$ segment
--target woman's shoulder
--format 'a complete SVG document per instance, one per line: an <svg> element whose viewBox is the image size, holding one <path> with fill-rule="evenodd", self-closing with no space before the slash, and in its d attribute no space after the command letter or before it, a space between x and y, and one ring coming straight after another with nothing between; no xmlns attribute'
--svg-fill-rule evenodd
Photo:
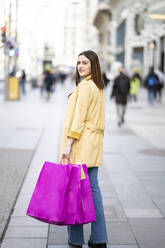
<svg viewBox="0 0 165 248"><path fill-rule="evenodd" d="M80 89L84 88L85 89L89 89L90 91L91 87L91 84L92 80L89 80L83 79L78 85L77 87Z"/></svg>

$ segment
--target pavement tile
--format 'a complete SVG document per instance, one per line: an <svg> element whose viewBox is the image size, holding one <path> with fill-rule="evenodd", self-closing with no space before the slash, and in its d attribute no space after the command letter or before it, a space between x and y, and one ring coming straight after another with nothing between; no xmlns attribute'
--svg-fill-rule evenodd
<svg viewBox="0 0 165 248"><path fill-rule="evenodd" d="M135 245L136 243L135 239L131 231L129 224L127 223L122 222L118 223L111 223L107 222L107 230L109 242L109 244L114 245L129 245L127 244ZM60 227L52 225L50 225L50 228L48 238L48 245L67 245L68 241L68 238L67 231L66 227ZM85 225L84 226L84 235L85 243L87 244L90 234L90 229L91 225L89 224Z"/></svg>
<svg viewBox="0 0 165 248"><path fill-rule="evenodd" d="M153 200L157 206L161 205L165 205L165 198L163 196L163 192L160 194L159 192L158 195L156 195L152 196Z"/></svg>
<svg viewBox="0 0 165 248"><path fill-rule="evenodd" d="M145 190L153 201L154 203L155 201L157 206L157 203L165 203L164 193L164 189L161 187L162 188L158 187L154 187L154 185L150 186L145 186Z"/></svg>
<svg viewBox="0 0 165 248"><path fill-rule="evenodd" d="M48 245L48 248L69 248L69 246L67 245L60 245L56 244L58 245Z"/></svg>
<svg viewBox="0 0 165 248"><path fill-rule="evenodd" d="M107 245L108 248L138 248L138 246L136 245ZM48 245L48 248L69 248L69 246L67 245ZM88 248L88 245L83 245L84 248Z"/></svg>
<svg viewBox="0 0 165 248"><path fill-rule="evenodd" d="M49 232L66 232L67 230L67 226L61 226L50 224L49 227Z"/></svg>
<svg viewBox="0 0 165 248"><path fill-rule="evenodd" d="M115 137L116 141L116 142L119 141L120 143L120 152L124 154L126 153L135 152L138 150L147 149L151 147L152 149L153 147L154 146L150 146L150 144L142 138L141 138L136 135L123 135L125 136L119 135L118 139L117 141L117 137ZM127 140L127 144L131 144L132 145L126 146L126 142Z"/></svg>
<svg viewBox="0 0 165 248"><path fill-rule="evenodd" d="M23 227L25 226L21 227L10 227L10 224L9 226L6 233L5 237L8 238L47 238L48 232L48 227Z"/></svg>
<svg viewBox="0 0 165 248"><path fill-rule="evenodd" d="M117 196L115 192L113 191L115 190L109 189L109 191L107 191L101 190L103 200L106 199L110 199L108 198L113 199L114 198L115 200Z"/></svg>
<svg viewBox="0 0 165 248"><path fill-rule="evenodd" d="M8 149L0 149L0 203L1 201L0 210L0 219L1 223L0 232L0 237L1 235L7 222L7 220L15 203L15 201L26 174L32 158L34 151L34 150L9 149Z"/></svg>
<svg viewBox="0 0 165 248"><path fill-rule="evenodd" d="M154 183L152 182L156 183L155 182L159 183L159 182L163 183L164 181L165 175L165 171L160 171L158 168L157 171L137 171L133 173L138 177L138 178L140 181L147 184L148 183ZM164 164L163 167L165 167Z"/></svg>
<svg viewBox="0 0 165 248"><path fill-rule="evenodd" d="M162 218L162 216L159 210L157 209L124 209L125 213L128 218Z"/></svg>
<svg viewBox="0 0 165 248"><path fill-rule="evenodd" d="M34 218L32 218L28 216L22 217L12 216L10 220L9 226L12 227L47 227L48 229L48 224L37 220Z"/></svg>
<svg viewBox="0 0 165 248"><path fill-rule="evenodd" d="M57 245L65 245L63 244L67 245L68 243L68 237L67 232L49 232L48 244Z"/></svg>
<svg viewBox="0 0 165 248"><path fill-rule="evenodd" d="M48 248L69 248L69 245L65 244L67 245L60 245L56 244L58 245L48 245ZM87 245L83 245L84 248L88 248L88 246Z"/></svg>
<svg viewBox="0 0 165 248"><path fill-rule="evenodd" d="M31 199L26 200L28 199L22 199L24 198L20 199L22 198L18 199L15 205L15 208L26 208L26 210L29 204L30 200ZM30 194L29 197L30 199Z"/></svg>
<svg viewBox="0 0 165 248"><path fill-rule="evenodd" d="M129 245L108 245L109 248L138 248L138 246L136 245L131 245L127 244Z"/></svg>
<svg viewBox="0 0 165 248"><path fill-rule="evenodd" d="M17 201L20 201L29 202L31 197L29 194L19 194L18 199L17 197Z"/></svg>
<svg viewBox="0 0 165 248"><path fill-rule="evenodd" d="M164 172L165 171L164 160L155 160L154 162L150 156L148 160L144 159L139 160L137 157L136 162L135 164L133 156L132 158L130 158L132 157L128 158L129 162L129 165L132 170L136 172L136 171L149 172L158 172L156 171L162 172L160 171Z"/></svg>
<svg viewBox="0 0 165 248"><path fill-rule="evenodd" d="M130 220L130 224L132 227L132 229L133 231L140 248L164 248L165 246L165 219L157 218L150 219L146 218L136 219L132 218L128 220Z"/></svg>
<svg viewBox="0 0 165 248"><path fill-rule="evenodd" d="M159 210L162 215L162 217L165 217L165 203L163 204L161 204L157 203Z"/></svg>
<svg viewBox="0 0 165 248"><path fill-rule="evenodd" d="M122 161L118 164L113 163L113 160L111 165L106 164L106 166L107 172L111 174L112 173L116 173L114 172L119 173L123 173L121 174L126 173L127 173L131 170L130 169L127 165L123 163L123 159L120 160Z"/></svg>
<svg viewBox="0 0 165 248"><path fill-rule="evenodd" d="M12 216L17 217L15 216L20 217L25 217L26 215L27 208L14 208L12 215Z"/></svg>
<svg viewBox="0 0 165 248"><path fill-rule="evenodd" d="M68 243L68 239L67 228L66 226L62 226L50 225L49 227L48 244L49 245L65 245L65 247ZM84 237L86 237L86 232L89 233L90 229L90 224L84 226ZM86 229L87 227L88 231Z"/></svg>
<svg viewBox="0 0 165 248"><path fill-rule="evenodd" d="M115 167L116 166L120 166L121 170L123 168L121 167L127 166L127 161L124 159L123 158L122 153L121 155L118 151L116 154L106 153L105 153L103 157L103 161L106 166L106 169Z"/></svg>
<svg viewBox="0 0 165 248"><path fill-rule="evenodd" d="M129 223L119 222L121 223L108 223L110 222L106 223L108 236L109 244L114 245L126 245L128 244L135 245L137 244L134 236L131 230Z"/></svg>
<svg viewBox="0 0 165 248"><path fill-rule="evenodd" d="M21 189L20 194L27 194L32 195L33 191L34 191L35 185L27 185L29 186L25 185L27 186L23 185L23 187Z"/></svg>
<svg viewBox="0 0 165 248"><path fill-rule="evenodd" d="M129 209L133 208L146 209L144 208L150 209L154 209L155 207L154 203L153 202L149 196L144 190L142 186L135 176L136 175L134 175L130 173L122 174L122 178L120 173L111 173L111 179L114 185L114 187L116 191L121 203L124 208L128 208Z"/></svg>
<svg viewBox="0 0 165 248"><path fill-rule="evenodd" d="M115 222L113 221L122 222L127 221L127 219L124 211L123 208L122 208L120 203L116 197L116 199L108 197L110 198L108 200L107 198L107 202L105 198L103 198L104 212L106 217L106 221Z"/></svg>
<svg viewBox="0 0 165 248"><path fill-rule="evenodd" d="M12 136L9 138L4 147L6 148L23 149L35 149L36 146L40 135L42 130L38 127L38 128L18 127L14 130L14 131Z"/></svg>
<svg viewBox="0 0 165 248"><path fill-rule="evenodd" d="M47 243L47 239L45 238L46 239L42 239L40 238L41 239L33 238L35 239L29 238L22 238L24 239L16 238L5 238L1 247L2 248L31 248L29 247L34 248L45 248Z"/></svg>

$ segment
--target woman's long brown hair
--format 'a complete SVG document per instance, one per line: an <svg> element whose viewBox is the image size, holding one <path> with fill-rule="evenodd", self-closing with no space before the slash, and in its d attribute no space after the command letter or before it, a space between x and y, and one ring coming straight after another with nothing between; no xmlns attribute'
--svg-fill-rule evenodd
<svg viewBox="0 0 165 248"><path fill-rule="evenodd" d="M79 54L78 57L81 55L83 55L89 59L91 63L91 77L94 82L98 88L103 89L105 87L104 82L102 76L99 60L97 54L91 50L86 50L88 51L84 51ZM80 82L80 76L76 65L76 87Z"/></svg>

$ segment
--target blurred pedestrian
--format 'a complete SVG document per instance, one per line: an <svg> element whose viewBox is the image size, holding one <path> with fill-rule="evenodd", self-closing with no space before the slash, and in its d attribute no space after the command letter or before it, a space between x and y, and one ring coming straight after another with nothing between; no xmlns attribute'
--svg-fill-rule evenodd
<svg viewBox="0 0 165 248"><path fill-rule="evenodd" d="M105 116L104 101L104 83L102 77L98 56L94 52L89 50L90 51L85 51L79 54L76 69L76 88L68 97L68 102L63 131L60 157L65 158L74 164L79 163L87 165L89 177L90 180L96 215L96 221L92 223L90 240L88 242L88 246L92 248L106 248L107 236L104 213L101 192L98 183L98 169L102 164L103 141ZM72 225L67 227L68 233L68 241L71 247L80 247L84 244L83 225Z"/></svg>
<svg viewBox="0 0 165 248"><path fill-rule="evenodd" d="M45 88L47 92L47 94L46 99L49 100L50 99L50 95L51 93L54 80L53 76L47 69L46 74L44 80Z"/></svg>
<svg viewBox="0 0 165 248"><path fill-rule="evenodd" d="M144 86L147 88L148 92L148 102L152 107L154 103L154 102L156 98L156 94L158 85L159 83L159 79L157 75L154 71L154 69L155 68L151 67L149 72L144 82Z"/></svg>
<svg viewBox="0 0 165 248"><path fill-rule="evenodd" d="M133 100L135 102L137 101L137 97L140 85L141 80L139 79L141 79L139 74L138 73L134 73L130 81L130 87L129 96L131 101Z"/></svg>
<svg viewBox="0 0 165 248"><path fill-rule="evenodd" d="M42 98L44 92L45 86L44 82L45 78L45 75L44 70L40 76L39 81L40 94Z"/></svg>
<svg viewBox="0 0 165 248"><path fill-rule="evenodd" d="M20 85L22 94L25 95L26 93L26 86L25 88L26 80L26 75L25 70L22 70L22 73L20 79Z"/></svg>
<svg viewBox="0 0 165 248"><path fill-rule="evenodd" d="M66 78L67 76L64 72L60 72L59 75L60 80L61 82L62 87L63 86Z"/></svg>
<svg viewBox="0 0 165 248"><path fill-rule="evenodd" d="M165 75L161 70L160 68L159 68L155 70L156 75L157 75L159 80L158 83L157 87L157 91L156 98L157 96L158 94L158 99L160 103L162 99L162 92L164 85L165 79Z"/></svg>
<svg viewBox="0 0 165 248"><path fill-rule="evenodd" d="M118 126L120 126L124 123L125 119L124 118L126 110L128 94L129 94L130 86L130 79L124 72L124 68L122 67L120 67L119 70L120 75L118 76L114 79L114 83L112 91L111 98L115 97L116 104L117 108L118 124Z"/></svg>
<svg viewBox="0 0 165 248"><path fill-rule="evenodd" d="M104 72L102 73L103 77L103 82L104 80L105 87L109 84L110 80L107 78L106 72Z"/></svg>

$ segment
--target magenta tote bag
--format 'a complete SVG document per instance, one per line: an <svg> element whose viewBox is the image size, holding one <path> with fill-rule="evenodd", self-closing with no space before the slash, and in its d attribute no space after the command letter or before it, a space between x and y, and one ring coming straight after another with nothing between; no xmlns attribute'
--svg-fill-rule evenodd
<svg viewBox="0 0 165 248"><path fill-rule="evenodd" d="M48 223L56 224L61 223L65 221L65 214L66 201L67 201L66 197L66 193L68 185L70 178L72 167L71 165L57 164L50 162L46 161L43 166L35 187L34 191L31 198L27 211L27 215L31 216L41 221Z"/></svg>
<svg viewBox="0 0 165 248"><path fill-rule="evenodd" d="M61 164L57 164L50 162L46 161L43 166L30 201L27 211L27 215L35 218L39 220L50 224L63 225L68 225L83 224L91 222L96 220L93 202L90 185L88 174L86 166L87 165L83 165L85 179L81 180L81 166L77 165L67 164L68 165Z"/></svg>

